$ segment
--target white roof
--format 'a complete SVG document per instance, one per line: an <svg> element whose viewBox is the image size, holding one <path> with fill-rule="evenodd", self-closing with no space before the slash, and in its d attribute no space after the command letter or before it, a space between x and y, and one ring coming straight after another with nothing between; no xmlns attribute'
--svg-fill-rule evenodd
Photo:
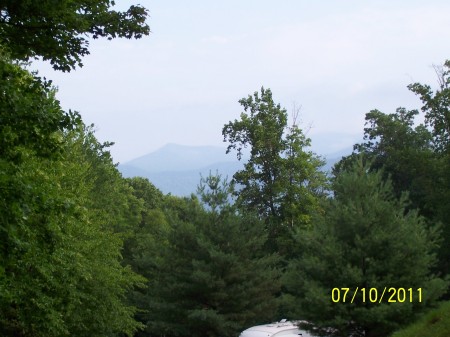
<svg viewBox="0 0 450 337"><path fill-rule="evenodd" d="M240 337L264 337L283 336L287 337L291 336L295 336L312 337L309 333L303 330L300 330L296 324L301 323L301 321L292 322L288 321L282 321L273 323L255 326L245 330L241 333Z"/></svg>

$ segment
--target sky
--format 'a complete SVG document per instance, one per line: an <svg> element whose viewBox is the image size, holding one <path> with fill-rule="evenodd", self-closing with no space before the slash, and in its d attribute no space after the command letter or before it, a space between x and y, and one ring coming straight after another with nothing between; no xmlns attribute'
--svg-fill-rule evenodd
<svg viewBox="0 0 450 337"><path fill-rule="evenodd" d="M83 59L83 67L69 73L53 71L49 63L35 62L30 66L55 84L62 107L80 112L86 124L95 123L98 140L116 142L111 151L114 161L123 163L156 150L166 144L226 146L221 133L223 125L239 117L243 110L238 101L263 87L272 89L273 99L290 113L299 108L300 126L312 141L313 150L324 155L349 147L362 138L365 114L373 109L392 114L400 106L409 109L420 109L420 100L406 88L409 83L418 82L436 87L437 81L433 65L442 65L450 56L450 0L371 1L335 0L284 0L280 1L252 0L205 1L195 0L116 0L118 10L137 3L148 9L151 34L139 40L91 40L89 49L91 54Z"/></svg>

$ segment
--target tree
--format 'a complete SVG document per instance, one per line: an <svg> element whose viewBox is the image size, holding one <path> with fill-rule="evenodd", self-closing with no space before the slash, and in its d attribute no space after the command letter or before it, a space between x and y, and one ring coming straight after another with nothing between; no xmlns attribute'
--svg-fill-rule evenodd
<svg viewBox="0 0 450 337"><path fill-rule="evenodd" d="M366 126L364 130L364 138L365 142L354 146L355 154L344 159L336 165L334 173L338 175L340 170L351 167L358 154L362 155L371 162L371 168L375 170L382 169L384 179L391 179L395 195L399 198L405 191L409 192L411 203L409 207L419 209L421 214L429 218L434 214L438 200L433 197L435 190L439 188L436 178L439 174L440 161L435 155L432 142L432 133L422 124L415 126L415 118L418 114L417 110L408 111L400 107L394 114L386 114L374 109L366 114Z"/></svg>
<svg viewBox="0 0 450 337"><path fill-rule="evenodd" d="M160 282L160 273L166 263L163 252L168 248L168 240L171 228L163 209L165 196L151 183L147 179L139 177L134 177L126 179L133 190L133 195L139 199L142 203L141 218L139 223L135 225L131 232L126 238L123 251L124 263L131 266L133 270L147 279L145 287L136 289L129 294L129 299L131 303L139 309L134 317L145 326L154 313L156 300L154 297L158 287L165 287ZM136 332L135 336L149 336L148 328L146 327L140 331Z"/></svg>
<svg viewBox="0 0 450 337"><path fill-rule="evenodd" d="M53 226L45 220L51 217L49 211L44 212L46 203L48 209L52 209L58 203L49 201L55 194L45 179L40 179L46 175L36 170L40 167L37 157L43 160L50 158L55 160L63 153L61 131L71 124L69 116L65 115L54 97L54 93L49 85L11 62L4 54L0 52L0 219L0 325L2 334L12 334L24 331L31 326L30 319L43 321L44 317L36 310L28 319L26 313L32 313L38 304L44 307L48 314L47 323L52 329L59 319L47 305L42 304L43 296L31 303L21 306L25 293L39 292L42 285L42 278L49 275L42 272L50 264L45 255L38 253L52 248ZM34 321L34 325L39 327L38 323ZM39 217L40 212L44 213Z"/></svg>
<svg viewBox="0 0 450 337"><path fill-rule="evenodd" d="M429 85L424 85L419 83L415 83L408 86L411 91L418 95L423 103L422 111L425 113L425 122L432 128L436 149L441 152L450 152L450 60L447 60L442 67L434 67L438 76L439 88L434 93Z"/></svg>
<svg viewBox="0 0 450 337"><path fill-rule="evenodd" d="M77 66L82 66L81 58L89 53L88 47L89 42L85 36L90 36L95 39L102 37L110 39L118 37L133 38L139 38L149 34L149 28L145 21L147 17L147 10L140 6L132 6L124 12L117 11L110 9L116 2L109 0L81 0L71 1L65 0L61 1L41 0L0 0L0 45L8 51L14 59L27 60L41 56L45 60L49 60L55 69L69 71Z"/></svg>
<svg viewBox="0 0 450 337"><path fill-rule="evenodd" d="M329 199L325 214L317 216L310 231L299 231L297 242L303 254L297 259L292 261L286 274L285 284L294 298L293 314L312 322L324 332L338 336L364 336L371 337L386 336L400 326L412 321L416 314L433 304L445 291L449 283L431 274L431 269L436 262L436 258L433 252L439 240L437 227L428 228L415 210L407 211L408 199L405 193L398 200L394 195L390 181L384 181L381 171L373 171L359 159L336 177L333 183L334 197ZM416 293L411 301L388 303L388 295L379 303L384 288L392 288L415 289L422 288L423 296L420 303ZM332 291L336 288L351 288L345 303L343 298L344 290L336 304L332 299ZM369 292L373 287L378 293L375 303L370 301ZM352 304L353 295L357 288L360 290ZM367 292L364 299L362 288Z"/></svg>
<svg viewBox="0 0 450 337"><path fill-rule="evenodd" d="M22 152L24 148L41 157L54 157L60 154L62 141L60 132L64 129L70 129L79 124L81 120L77 113L64 113L55 97L55 92L50 83L24 70L20 66L13 64L9 57L0 50L0 83L1 87L0 94L0 114L1 118L0 129L0 158L11 162L18 163L23 159Z"/></svg>
<svg viewBox="0 0 450 337"><path fill-rule="evenodd" d="M109 150L113 143L109 142L100 143L95 137L94 128L93 124L89 126L80 126L81 130L72 136L68 145L69 151L80 151L79 161L90 166L89 176L85 182L91 186L89 198L89 208L96 217L101 221L105 222L105 226L117 233L120 233L124 239L136 228L141 220L142 202L134 195L133 190L128 181L124 179L114 163Z"/></svg>
<svg viewBox="0 0 450 337"><path fill-rule="evenodd" d="M229 187L221 183L221 177L210 176L202 180L202 187L199 191L201 200L207 203L185 220L172 218L172 230L169 236L169 244L164 253L164 261L158 274L159 285L153 288L153 310L149 310L146 335L197 336L235 336L245 327L261 321L274 319L277 307L275 295L279 288L279 272L276 268L278 256L265 254L262 250L266 237L263 230L261 221L250 213L243 214L227 203ZM194 199L184 199L187 204L194 203L192 209L196 208Z"/></svg>
<svg viewBox="0 0 450 337"><path fill-rule="evenodd" d="M98 212L96 188L101 192L109 191L98 178L105 172L114 172L105 181L115 192L124 193L123 200L133 200L123 187L119 173L92 134L88 132L77 115L64 113L54 95L54 90L47 84L4 58L0 58L0 120L0 152L0 297L0 334L7 336L102 336L123 333L130 335L140 326L133 318L136 308L125 303L125 296L130 289L142 283L143 279L121 264L122 233L116 233L116 223L111 220L115 214L127 214L129 204L115 203L116 213ZM114 201L121 199L110 195L110 199ZM108 204L104 209L111 209Z"/></svg>
<svg viewBox="0 0 450 337"><path fill-rule="evenodd" d="M110 144L99 144L90 129L85 127L77 113L65 113L61 108L50 83L24 70L9 59L26 60L40 56L51 61L55 69L68 71L81 63L81 57L88 54L86 35L111 38L117 37L138 38L149 32L145 23L146 9L133 5L124 13L109 10L114 1L0 1L0 230L0 334L10 336L114 336L120 334L132 335L141 325L134 320L135 307L126 303L126 295L132 288L143 285L144 279L122 264L121 250L125 231L139 219L140 205L114 165L109 154L105 149Z"/></svg>
<svg viewBox="0 0 450 337"><path fill-rule="evenodd" d="M2 263L4 271L0 281L0 295L1 327L3 335L64 336L100 336L122 332L131 335L139 325L133 318L136 309L125 304L125 294L143 280L121 264L122 239L107 220L107 214L99 216L92 206L91 196L93 186L91 166L86 162L76 146L69 146L63 160L48 159L31 156L15 167L16 171L8 177L9 186L18 198L3 208L1 212L9 217L2 223L4 228Z"/></svg>
<svg viewBox="0 0 450 337"><path fill-rule="evenodd" d="M434 219L443 222L444 242L439 253L440 259L439 270L444 274L450 274L450 244L450 220L449 216L450 212L450 179L450 60L447 60L442 67L434 67L438 76L439 88L434 91L429 85L425 85L418 83L411 84L408 88L417 95L419 96L423 104L422 109L425 115L425 124L431 128L433 137L433 143L436 155L436 160L439 164L436 168L435 184L431 187L433 187L434 212L433 211Z"/></svg>
<svg viewBox="0 0 450 337"><path fill-rule="evenodd" d="M439 250L439 261L435 271L444 275L450 274L450 263L448 257L450 253L450 247L447 243L450 239L450 224L448 215L450 211L450 207L447 201L450 197L450 158L449 144L450 98L450 61L446 61L443 67L435 67L438 75L439 88L435 91L428 85L416 83L407 86L410 90L419 96L423 104L421 109L424 114L425 124L418 124L416 118L420 111L400 108L393 114L387 114L374 110L366 114L366 126L364 130L364 143L354 145L354 153L340 162L335 168L335 174L351 165L356 158L363 156L371 160L372 169L383 169L384 180L391 179L395 194L398 198L407 190L411 201L408 209L416 209L431 223L441 222L444 240Z"/></svg>
<svg viewBox="0 0 450 337"><path fill-rule="evenodd" d="M126 178L127 183L132 187L132 193L142 204L140 215L140 220L130 229L131 233L126 237L123 255L126 262L131 265L136 272L146 277L150 283L153 278L153 273L154 266L159 260L159 254L162 249L161 246L167 245L167 238L170 231L170 227L163 210L164 197L163 193L154 186L148 179L139 177ZM141 289L144 293L147 289Z"/></svg>
<svg viewBox="0 0 450 337"><path fill-rule="evenodd" d="M239 120L226 124L222 131L224 141L228 141L227 153L236 150L238 160L242 159L245 148L250 147L250 157L243 170L237 172L232 178L237 187L236 192L237 202L244 210L256 210L260 217L265 220L269 236L269 240L272 251L288 251L289 231L298 226L306 226L310 223L311 214L317 210L319 206L318 199L324 187L325 175L318 169L323 165L323 161L310 151L304 149L310 146L310 141L303 133L295 122L289 128L287 122L288 117L286 110L279 105L274 103L270 89L261 88L260 94L257 92L239 101L244 108Z"/></svg>

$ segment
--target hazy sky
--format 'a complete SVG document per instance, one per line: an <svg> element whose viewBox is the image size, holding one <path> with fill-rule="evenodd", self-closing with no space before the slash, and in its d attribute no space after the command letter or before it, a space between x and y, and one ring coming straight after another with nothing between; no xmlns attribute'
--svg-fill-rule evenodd
<svg viewBox="0 0 450 337"><path fill-rule="evenodd" d="M84 67L70 73L53 72L48 64L37 63L32 66L59 87L58 97L64 109L78 110L86 123L97 125L97 137L102 141L113 141L117 144L111 150L115 161L123 162L155 150L167 143L191 145L225 145L222 141L221 131L224 124L238 117L242 110L237 100L258 90L263 86L272 90L275 101L290 111L295 103L300 109L301 125L312 139L315 150L321 154L330 153L353 144L356 139L362 137L365 113L375 108L387 113L394 112L397 107L420 108L419 100L405 88L409 83L420 82L435 85L437 81L432 64L442 64L450 55L450 0L401 1L297 0L267 1L258 0L198 1L165 0L149 1L116 0L120 9L139 3L149 10L150 16L148 20L152 33L141 40L92 40L90 46L91 54L83 59Z"/></svg>

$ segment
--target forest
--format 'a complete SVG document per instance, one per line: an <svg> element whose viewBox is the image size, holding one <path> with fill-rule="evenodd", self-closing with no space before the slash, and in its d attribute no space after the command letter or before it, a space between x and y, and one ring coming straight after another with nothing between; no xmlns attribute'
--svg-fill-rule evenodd
<svg viewBox="0 0 450 337"><path fill-rule="evenodd" d="M85 125L79 113L62 109L53 83L26 69L27 62L38 57L49 61L57 71L70 71L82 66L82 57L90 53L87 36L94 38L140 38L149 34L146 9L136 5L121 13L111 9L112 0L42 2L34 1L0 1L0 335L7 336L57 337L66 336L149 336L238 336L244 328L285 318L307 320L306 329L319 336L348 336L387 337L450 298L450 59L436 69L439 86L413 83L407 88L421 99L420 110L370 111L365 116L364 141L354 145L354 152L337 163L330 173L323 172L324 158L310 150L311 141L281 105L274 100L271 89L262 87L240 100L241 117L224 125L221 132L229 154L241 160L244 151L251 153L243 168L229 180L214 172L200 179L197 190L188 198L162 194L147 178L123 178L108 150L113 143L97 141L93 125ZM380 296L384 289L396 296Z"/></svg>

